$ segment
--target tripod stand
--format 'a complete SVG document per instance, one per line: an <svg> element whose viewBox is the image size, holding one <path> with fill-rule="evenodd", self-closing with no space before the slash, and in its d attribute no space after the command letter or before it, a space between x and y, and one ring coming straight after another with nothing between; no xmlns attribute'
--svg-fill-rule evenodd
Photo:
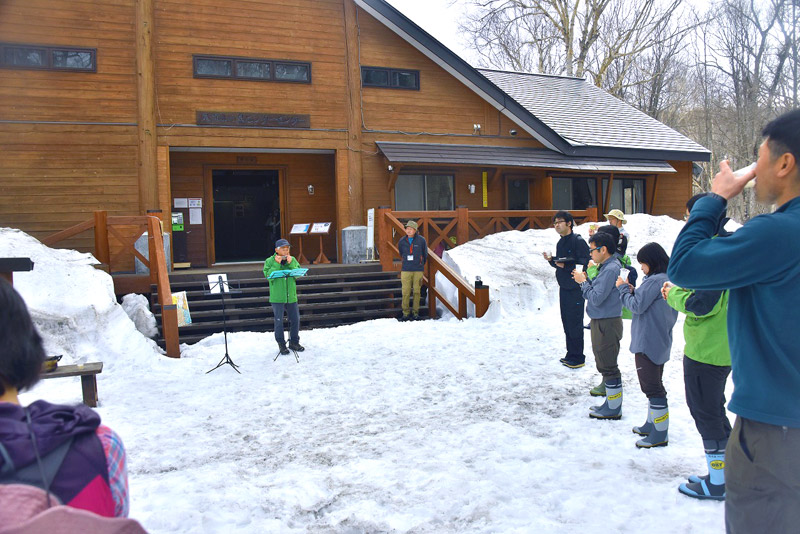
<svg viewBox="0 0 800 534"><path fill-rule="evenodd" d="M209 277L209 289L204 293L207 295L215 294L219 293L222 300L223 326L223 332L225 343L225 354L218 364L213 368L206 372L207 374L217 369L225 364L229 364L237 373L241 374L237 365L233 362L228 353L225 301L224 295L231 292L230 289L229 284L223 275L218 275L217 281L211 282L213 275Z"/></svg>

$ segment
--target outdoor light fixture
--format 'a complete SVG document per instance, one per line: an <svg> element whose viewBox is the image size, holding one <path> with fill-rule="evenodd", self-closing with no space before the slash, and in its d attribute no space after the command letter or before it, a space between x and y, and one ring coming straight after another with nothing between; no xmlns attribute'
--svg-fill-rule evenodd
<svg viewBox="0 0 800 534"><path fill-rule="evenodd" d="M387 168L388 172L392 172L394 169L394 168L391 164L387 166Z"/></svg>
<svg viewBox="0 0 800 534"><path fill-rule="evenodd" d="M474 194L476 189L476 188L475 184L469 184L468 187L469 193Z"/></svg>
<svg viewBox="0 0 800 534"><path fill-rule="evenodd" d="M314 190L314 186L310 184L307 186L308 194L310 195L314 195L315 191Z"/></svg>
<svg viewBox="0 0 800 534"><path fill-rule="evenodd" d="M518 132L514 129L510 129L509 132L510 135L512 136L516 136Z"/></svg>
<svg viewBox="0 0 800 534"><path fill-rule="evenodd" d="M481 133L481 124L480 124L477 123L473 124L473 135L480 135Z"/></svg>

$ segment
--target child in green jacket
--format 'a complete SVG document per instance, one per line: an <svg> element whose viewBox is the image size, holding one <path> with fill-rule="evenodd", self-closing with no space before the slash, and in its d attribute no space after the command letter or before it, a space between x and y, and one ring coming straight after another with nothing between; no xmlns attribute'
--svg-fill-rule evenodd
<svg viewBox="0 0 800 534"><path fill-rule="evenodd" d="M291 276L276 278L269 278L272 273L281 270L290 270L299 268L299 262L289 254L290 250L290 242L285 239L278 239L275 245L275 254L266 259L263 270L265 276L268 280L270 291L269 297L274 316L274 334L281 354L289 354L289 349L299 352L304 351L304 347L299 344L299 326L300 320L295 278ZM285 340L283 322L284 310L289 320L290 333L288 349Z"/></svg>

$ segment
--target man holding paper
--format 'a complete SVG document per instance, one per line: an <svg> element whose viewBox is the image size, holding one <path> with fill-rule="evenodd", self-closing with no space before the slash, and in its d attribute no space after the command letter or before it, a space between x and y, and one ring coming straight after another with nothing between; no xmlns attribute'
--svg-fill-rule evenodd
<svg viewBox="0 0 800 534"><path fill-rule="evenodd" d="M275 244L275 254L266 259L263 270L265 276L268 280L270 291L269 297L274 316L274 334L281 354L289 354L289 349L299 352L304 350L299 341L299 326L300 320L295 277L290 272L300 268L298 260L290 255L290 242L285 239L278 239ZM290 332L288 349L285 341L283 323L284 310L288 316Z"/></svg>

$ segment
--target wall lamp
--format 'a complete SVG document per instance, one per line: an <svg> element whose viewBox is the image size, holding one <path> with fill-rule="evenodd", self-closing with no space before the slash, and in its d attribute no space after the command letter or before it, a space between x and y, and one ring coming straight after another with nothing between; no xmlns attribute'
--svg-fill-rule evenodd
<svg viewBox="0 0 800 534"><path fill-rule="evenodd" d="M394 170L393 164L392 166L391 164L387 166L388 173L389 172L393 172Z"/></svg>
<svg viewBox="0 0 800 534"><path fill-rule="evenodd" d="M476 188L475 184L470 184L469 183L468 188L470 194L474 194L476 190Z"/></svg>
<svg viewBox="0 0 800 534"><path fill-rule="evenodd" d="M314 186L310 184L307 186L308 194L310 195L314 195L315 191Z"/></svg>

